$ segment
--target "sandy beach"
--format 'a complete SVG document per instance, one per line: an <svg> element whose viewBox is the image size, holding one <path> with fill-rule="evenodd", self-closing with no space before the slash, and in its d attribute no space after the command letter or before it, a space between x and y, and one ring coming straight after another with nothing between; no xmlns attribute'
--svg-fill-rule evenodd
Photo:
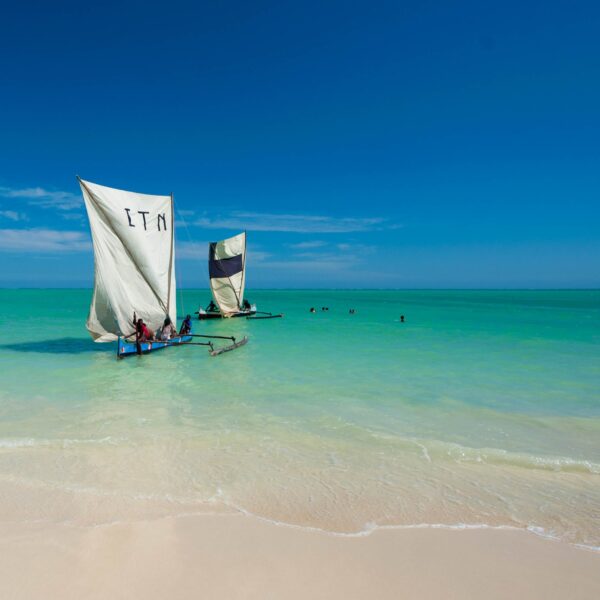
<svg viewBox="0 0 600 600"><path fill-rule="evenodd" d="M525 531L511 530L387 529L359 537L346 537L272 524L248 516L208 515L82 528L60 525L2 525L0 547L0 597L6 600L26 600L42 598L182 599L195 598L261 599L273 598L322 599L470 598L589 599L600 597L600 555L562 542L545 539Z"/></svg>

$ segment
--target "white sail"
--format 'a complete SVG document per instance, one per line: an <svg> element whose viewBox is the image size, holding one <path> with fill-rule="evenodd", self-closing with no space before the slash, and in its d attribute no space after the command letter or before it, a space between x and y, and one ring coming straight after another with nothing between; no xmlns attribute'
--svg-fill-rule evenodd
<svg viewBox="0 0 600 600"><path fill-rule="evenodd" d="M174 226L172 197L149 195L119 190L79 180L89 218L93 242L95 265L94 291L86 326L95 341L106 342L134 333L132 321L134 311L151 329L156 330L163 322L167 314L176 324L176 291L174 261Z"/></svg>
<svg viewBox="0 0 600 600"><path fill-rule="evenodd" d="M223 316L227 317L242 309L245 281L246 235L245 232L230 238L209 244L209 269L210 283L213 297Z"/></svg>

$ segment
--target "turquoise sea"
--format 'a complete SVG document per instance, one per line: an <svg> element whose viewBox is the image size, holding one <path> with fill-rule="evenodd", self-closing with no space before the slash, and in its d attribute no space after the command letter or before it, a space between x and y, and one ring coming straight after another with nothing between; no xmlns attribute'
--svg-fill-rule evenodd
<svg viewBox="0 0 600 600"><path fill-rule="evenodd" d="M600 546L600 291L255 291L248 296L262 310L286 313L284 319L195 322L196 332L250 336L248 346L213 359L203 347L182 347L117 361L114 344L94 344L85 329L90 290L0 290L0 519L8 521L51 521L86 526L123 520L209 512L243 512L272 521L344 534L363 534L378 526L514 526L595 548ZM184 290L180 312L192 312L209 301L207 290Z"/></svg>

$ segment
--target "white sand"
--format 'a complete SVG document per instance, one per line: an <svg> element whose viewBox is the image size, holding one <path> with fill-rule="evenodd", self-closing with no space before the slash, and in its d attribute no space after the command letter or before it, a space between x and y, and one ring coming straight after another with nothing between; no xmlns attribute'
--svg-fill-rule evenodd
<svg viewBox="0 0 600 600"><path fill-rule="evenodd" d="M364 599L370 598L585 599L600 599L600 554L542 538L521 530L456 530L430 529L380 530L368 536L351 538L273 525L250 517L225 515L185 517L81 529L64 525L1 525L0 530L0 597L4 599L179 599L202 598L244 599Z"/></svg>

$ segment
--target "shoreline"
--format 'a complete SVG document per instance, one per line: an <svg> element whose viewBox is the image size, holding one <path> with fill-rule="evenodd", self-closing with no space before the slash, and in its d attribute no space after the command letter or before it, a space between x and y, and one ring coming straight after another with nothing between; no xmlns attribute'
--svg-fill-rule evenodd
<svg viewBox="0 0 600 600"><path fill-rule="evenodd" d="M79 598L189 598L196 593L215 598L383 598L461 598L470 597L503 598L512 597L589 599L600 596L600 555L557 540L545 539L526 530L487 528L448 529L440 527L382 528L360 536L345 536L268 523L259 518L241 514L168 517L151 521L125 522L89 527L35 523L5 523L0 526L0 596L17 600L44 597Z"/></svg>
<svg viewBox="0 0 600 600"><path fill-rule="evenodd" d="M504 531L523 532L542 539L555 542L600 555L600 547L582 543L571 542L548 532L542 527L530 524L526 526L504 525L492 525L484 523L456 523L452 524L434 523L398 524L381 525L374 523L367 523L364 528L354 532L347 532L330 530L314 526L290 523L255 514L245 509L223 502L223 506L229 509L233 509L236 513L210 513L212 516L240 516L258 521L272 526L349 539L367 537L379 531L443 530L450 531ZM198 513L199 514L176 515L169 515L160 518L166 519L173 518L173 519L199 516L207 516L209 513ZM109 526L112 524L108 523L97 526Z"/></svg>
<svg viewBox="0 0 600 600"><path fill-rule="evenodd" d="M213 518L243 518L273 527L294 531L343 539L362 539L381 532L395 532L428 530L451 531L503 531L524 533L543 540L556 542L570 547L600 555L600 546L564 537L535 523L508 523L499 521L492 523L477 521L380 523L373 521L366 521L356 528L338 528L285 519L258 513L217 495L200 502L193 498L175 500L171 497L139 494L129 498L125 503L110 502L122 498L118 492L112 493L94 488L58 488L52 484L43 486L30 482L2 480L0 484L0 495L3 499L3 514L0 523L0 530L5 525L64 527L85 530L98 529L127 524L132 526L169 520ZM23 503L22 498L28 498L28 503Z"/></svg>
<svg viewBox="0 0 600 600"><path fill-rule="evenodd" d="M122 485L109 490L105 478L97 482L37 480L39 475L25 477L25 472L37 464L48 464L52 467L57 455L23 454L46 446L60 452L61 464L65 458L89 461L98 466L107 460L119 460L119 453L115 458L97 453L93 448L113 439L108 437L91 440L84 439L38 440L31 438L0 439L0 458L9 460L13 457L25 456L26 460L20 461L22 472L20 478L5 472L0 479L0 495L3 499L3 522L62 524L85 527L103 526L115 523L135 523L151 520L212 515L243 515L271 525L346 538L366 537L376 531L398 531L420 529L465 530L496 530L525 531L544 539L556 540L592 552L600 552L594 514L590 514L585 530L574 531L555 528L534 512L522 515L529 518L519 520L512 514L483 515L468 509L447 514L433 507L425 513L382 515L382 511L363 509L375 506L376 496L366 498L366 504L356 503L350 504L336 496L336 503L323 513L315 495L288 503L280 496L274 504L267 502L269 495L263 486L262 494L240 499L222 492L220 486L211 496L205 493L203 498L174 492L166 488L159 491L123 489ZM121 453L128 448L110 445L111 450ZM542 475L555 472L541 468ZM582 474L598 475L595 469ZM94 473L107 475L104 468ZM565 476L573 476L570 470L564 472ZM328 514L333 520L322 518ZM579 468L573 474L579 477Z"/></svg>

